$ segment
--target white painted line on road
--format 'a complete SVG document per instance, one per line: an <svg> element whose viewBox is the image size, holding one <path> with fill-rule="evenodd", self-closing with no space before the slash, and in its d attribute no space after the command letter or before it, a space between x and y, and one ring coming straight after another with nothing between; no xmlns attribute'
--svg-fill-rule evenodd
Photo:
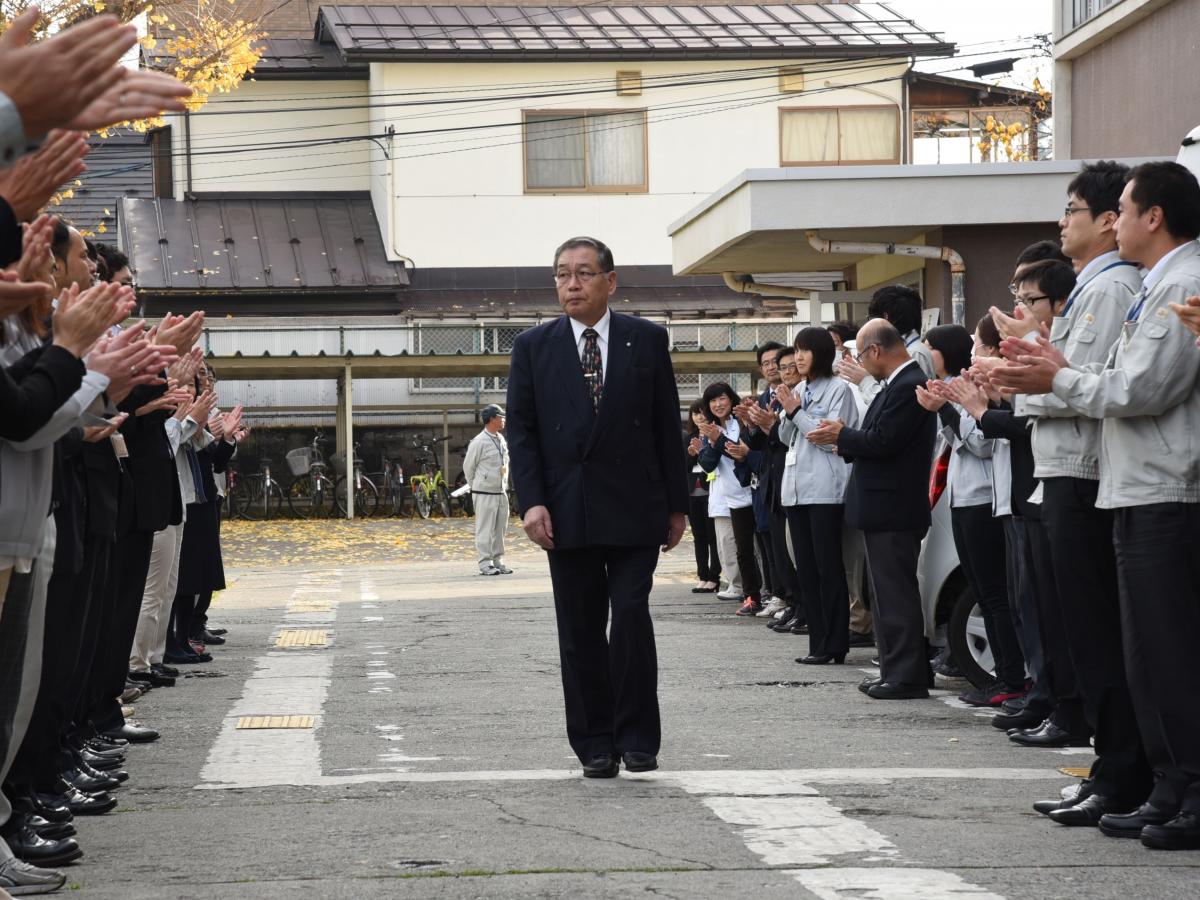
<svg viewBox="0 0 1200 900"><path fill-rule="evenodd" d="M788 872L808 890L822 900L921 900L1004 900L1000 896L978 886L967 883L952 873L938 870L890 867L864 867L860 868L835 868Z"/></svg>

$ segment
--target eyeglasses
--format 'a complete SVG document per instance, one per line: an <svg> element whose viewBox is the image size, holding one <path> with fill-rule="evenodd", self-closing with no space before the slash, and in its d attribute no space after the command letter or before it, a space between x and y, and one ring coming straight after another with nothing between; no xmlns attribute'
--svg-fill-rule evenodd
<svg viewBox="0 0 1200 900"><path fill-rule="evenodd" d="M762 359L760 364L760 368L765 369L772 367L779 367L778 359L772 357Z"/></svg>
<svg viewBox="0 0 1200 900"><path fill-rule="evenodd" d="M870 343L858 349L854 355L855 361L860 363L869 350L880 345L877 343Z"/></svg>
<svg viewBox="0 0 1200 900"><path fill-rule="evenodd" d="M1091 208L1086 206L1080 207L1076 207L1068 204L1064 209L1063 218L1069 218L1076 213L1085 211L1092 212Z"/></svg>
<svg viewBox="0 0 1200 900"><path fill-rule="evenodd" d="M1048 300L1052 299L1045 295L1036 295L1038 296L1024 297L1017 297L1017 302L1031 309L1035 303L1042 300Z"/></svg>
<svg viewBox="0 0 1200 900"><path fill-rule="evenodd" d="M779 365L779 370L782 372L794 372L798 370L798 366L794 363L785 364Z"/></svg>
<svg viewBox="0 0 1200 900"><path fill-rule="evenodd" d="M564 271L560 271L555 274L555 282L558 284L568 284L573 278L577 278L583 284L589 283L595 278L604 273L597 272L587 269L583 269L572 272Z"/></svg>

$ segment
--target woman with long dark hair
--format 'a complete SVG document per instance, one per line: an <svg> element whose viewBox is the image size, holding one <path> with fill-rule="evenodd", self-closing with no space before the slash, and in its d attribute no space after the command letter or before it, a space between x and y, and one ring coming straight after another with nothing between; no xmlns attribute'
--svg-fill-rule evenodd
<svg viewBox="0 0 1200 900"><path fill-rule="evenodd" d="M842 419L849 428L858 425L858 410L852 386L832 374L836 350L831 334L823 327L803 328L795 338L795 363L802 382L794 389L781 388L776 395L784 410L779 437L789 445L781 487L781 499L787 518L809 632L809 654L795 661L804 664L843 663L849 646L849 599L842 547L844 496L851 468L833 452L833 445L814 445L805 436L823 420Z"/></svg>
<svg viewBox="0 0 1200 900"><path fill-rule="evenodd" d="M960 699L974 706L994 706L1025 695L1025 663L1009 608L1006 542L1002 521L993 517L992 459L995 441L985 437L972 416L927 388L917 388L920 405L938 413L942 427L938 454L948 454L947 488L954 541L964 575L983 613L986 632L995 662L995 682L963 694ZM957 376L971 366L974 336L961 325L941 325L929 330L924 340L932 355L936 375L941 381Z"/></svg>
<svg viewBox="0 0 1200 900"><path fill-rule="evenodd" d="M738 614L746 615L760 611L761 578L754 552L755 517L752 505L751 476L747 459L749 448L741 439L741 427L733 412L741 401L730 385L720 382L708 386L702 397L703 409L709 420L697 425L705 440L698 457L699 464L706 473L710 473L708 511L714 522L722 568L730 582L728 594L718 595L743 601Z"/></svg>
<svg viewBox="0 0 1200 900"><path fill-rule="evenodd" d="M692 593L714 593L719 587L721 568L714 524L708 513L708 475L699 464L698 458L704 439L700 433L699 425L708 421L702 401L698 399L690 403L685 431L686 441L685 449L690 491L689 520L692 533L696 560L698 584L692 589Z"/></svg>

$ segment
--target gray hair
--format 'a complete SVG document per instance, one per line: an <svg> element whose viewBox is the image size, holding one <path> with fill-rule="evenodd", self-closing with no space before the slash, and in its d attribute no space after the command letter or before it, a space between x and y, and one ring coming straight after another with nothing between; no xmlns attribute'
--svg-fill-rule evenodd
<svg viewBox="0 0 1200 900"><path fill-rule="evenodd" d="M615 268L613 255L609 247L600 240L585 236L576 236L565 241L556 249L552 266L556 270L560 257L564 251L581 247L591 247L596 251L600 268L604 272L612 272Z"/></svg>

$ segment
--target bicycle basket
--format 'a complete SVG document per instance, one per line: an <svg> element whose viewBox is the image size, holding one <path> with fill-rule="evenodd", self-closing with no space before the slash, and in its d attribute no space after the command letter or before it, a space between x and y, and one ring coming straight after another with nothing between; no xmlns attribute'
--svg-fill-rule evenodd
<svg viewBox="0 0 1200 900"><path fill-rule="evenodd" d="M288 466L293 476L303 476L309 473L312 463L312 451L310 447L301 447L292 450L286 453L285 458Z"/></svg>

